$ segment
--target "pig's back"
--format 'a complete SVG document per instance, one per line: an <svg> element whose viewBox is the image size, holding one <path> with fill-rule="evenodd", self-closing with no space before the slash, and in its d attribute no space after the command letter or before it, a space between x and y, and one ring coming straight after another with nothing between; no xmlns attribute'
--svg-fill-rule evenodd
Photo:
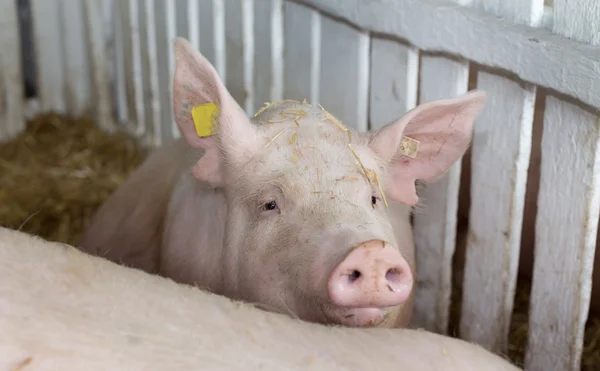
<svg viewBox="0 0 600 371"><path fill-rule="evenodd" d="M79 244L80 248L89 253L107 258L112 261L152 273L158 272L159 253L165 214L175 184L188 164L186 160L189 155L189 150L183 140L179 139L170 142L155 150L137 170L109 197L96 214Z"/></svg>

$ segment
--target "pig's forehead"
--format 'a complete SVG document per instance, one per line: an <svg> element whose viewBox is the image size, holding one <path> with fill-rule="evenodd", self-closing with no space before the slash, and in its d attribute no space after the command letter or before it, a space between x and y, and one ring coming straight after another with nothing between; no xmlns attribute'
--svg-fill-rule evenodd
<svg viewBox="0 0 600 371"><path fill-rule="evenodd" d="M299 146L306 145L319 146L323 149L334 147L346 147L349 141L355 147L360 147L366 145L366 137L356 132L350 132L347 123L343 123L335 116L320 105L315 106L303 101L285 100L273 103L266 103L266 106L259 110L252 120L259 128L263 136L267 141L279 144L284 144L283 138L291 139L289 144Z"/></svg>

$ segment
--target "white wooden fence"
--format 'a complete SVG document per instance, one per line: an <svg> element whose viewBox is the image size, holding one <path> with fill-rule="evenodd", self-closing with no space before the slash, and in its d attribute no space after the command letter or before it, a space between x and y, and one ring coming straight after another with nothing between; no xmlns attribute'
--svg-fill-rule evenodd
<svg viewBox="0 0 600 371"><path fill-rule="evenodd" d="M37 94L32 99L23 98L23 77L16 0L0 0L0 138L8 139L23 129L24 119L40 111L54 110L74 114L92 113L105 130L125 129L151 146L178 134L171 115L172 40L177 34L189 38L214 65L239 103L251 114L265 102L285 98L307 99L325 106L352 127L362 130L379 127L422 102L460 95L468 90L469 70L473 63L494 68L477 71L477 86L490 94L489 102L478 121L473 146L470 223L468 244L462 309L461 336L497 351L505 351L514 295L536 90L539 85L550 90L545 109L537 225L536 260L531 302L526 370L578 370L590 294L592 265L599 212L599 175L600 41L600 3L596 0L554 0L554 4L537 0L255 0L30 0ZM428 211L414 216L419 277L415 324L439 332L446 332L451 289L451 263L455 245L460 168L458 163L445 179L425 189Z"/></svg>

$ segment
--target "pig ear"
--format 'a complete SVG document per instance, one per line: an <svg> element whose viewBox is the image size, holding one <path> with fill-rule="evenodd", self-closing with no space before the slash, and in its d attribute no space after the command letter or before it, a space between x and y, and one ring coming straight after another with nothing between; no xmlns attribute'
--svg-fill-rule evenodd
<svg viewBox="0 0 600 371"><path fill-rule="evenodd" d="M193 174L197 179L210 183L215 186L221 185L223 174L223 160L226 159L229 163L240 164L248 160L252 153L251 148L256 142L257 134L256 129L250 121L246 114L229 93L213 66L183 38L177 37L174 42L175 68L173 87L173 103L175 119L181 133L188 144L194 148L202 149L206 152L193 168ZM213 102L218 107L214 117L214 135L202 137L198 136L192 115L192 109L197 106Z"/></svg>
<svg viewBox="0 0 600 371"><path fill-rule="evenodd" d="M410 111L402 118L385 126L371 136L369 147L382 159L388 163L391 184L386 184L386 189L391 198L412 206L418 202L415 186L415 180L429 182L441 175L456 161L463 155L470 143L473 124L484 105L486 100L486 94L481 91L473 91L461 97L452 99L434 101L421 105ZM407 157L398 152L404 135L420 142L416 158Z"/></svg>

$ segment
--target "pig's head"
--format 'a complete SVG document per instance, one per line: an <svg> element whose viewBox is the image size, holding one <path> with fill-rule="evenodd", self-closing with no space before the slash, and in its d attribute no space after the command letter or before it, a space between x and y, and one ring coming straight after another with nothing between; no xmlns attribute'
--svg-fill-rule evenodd
<svg viewBox="0 0 600 371"><path fill-rule="evenodd" d="M350 131L324 109L304 102L284 101L268 105L250 120L228 92L212 65L183 39L176 39L175 44L174 108L176 120L182 135L190 146L205 152L192 169L193 176L199 181L224 190L228 211L223 254L223 293L232 298L255 302L270 310L287 313L309 321L356 326L382 325L387 313L398 310L412 295L414 276L412 236L408 227L409 208L418 202L414 181L431 181L447 170L468 148L474 119L484 105L485 95L477 91L456 99L433 102L420 106L376 132L364 133ZM193 107L212 102L218 106L214 136L200 137L196 132L191 113ZM417 140L421 143L416 158L404 156L399 152L404 135ZM392 223L403 223L403 229Z"/></svg>

